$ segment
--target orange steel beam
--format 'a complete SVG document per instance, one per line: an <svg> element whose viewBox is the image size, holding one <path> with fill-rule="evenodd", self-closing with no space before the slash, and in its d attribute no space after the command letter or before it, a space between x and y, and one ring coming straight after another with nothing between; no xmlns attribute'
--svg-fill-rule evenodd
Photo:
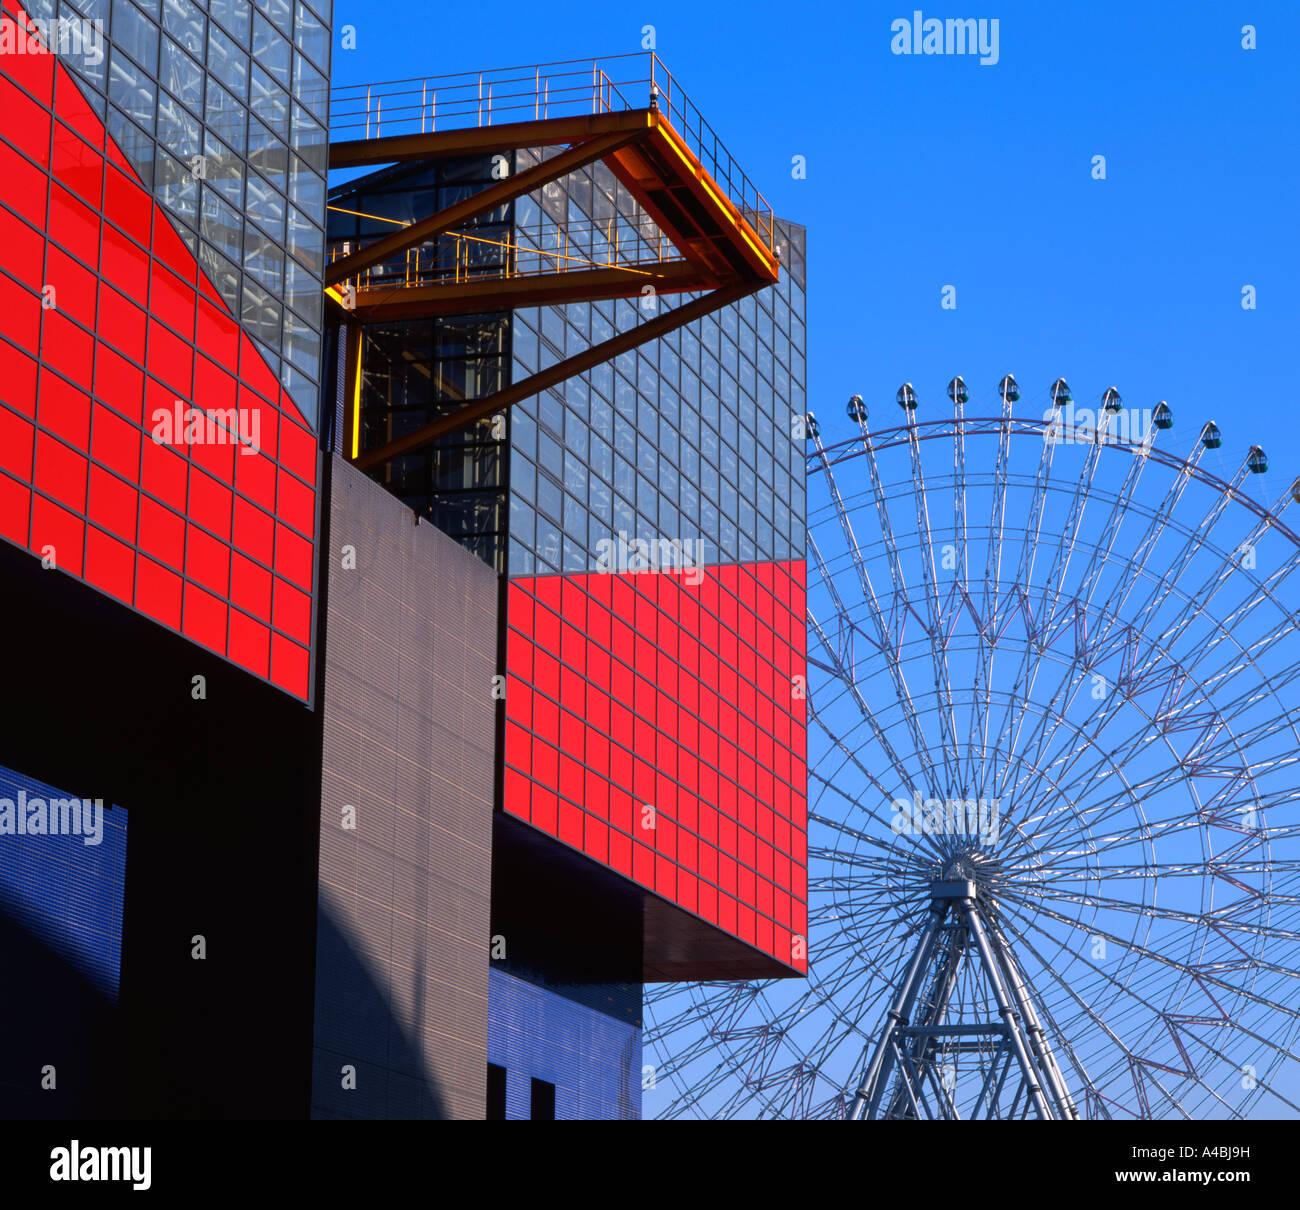
<svg viewBox="0 0 1300 1210"><path fill-rule="evenodd" d="M606 134L644 131L650 124L650 110L624 110L617 112L509 123L493 126L461 128L403 135L341 141L329 145L329 167L339 169L417 160L484 154L521 148L569 144Z"/></svg>
<svg viewBox="0 0 1300 1210"><path fill-rule="evenodd" d="M358 291L350 315L361 322L423 317L431 315L497 311L569 302L636 297L644 294L646 286L652 287L655 295L705 292L719 287L718 280L687 261L645 263L506 278L491 277L413 287L374 288Z"/></svg>
<svg viewBox="0 0 1300 1210"><path fill-rule="evenodd" d="M380 447L363 453L353 464L365 472L383 462L424 447L441 437L509 407L567 379L734 302L763 287L765 282L748 282L713 292L674 309L627 332L606 340L504 389L466 406Z"/></svg>
<svg viewBox="0 0 1300 1210"><path fill-rule="evenodd" d="M326 268L325 285L334 285L414 245L426 242L480 214L537 189L549 182L618 151L621 147L645 134L643 130L615 133L591 139L428 216L339 259Z"/></svg>
<svg viewBox="0 0 1300 1210"><path fill-rule="evenodd" d="M666 121L655 121L647 139L618 150L609 157L608 165L684 255L708 265L721 277L757 275L772 283L779 279L779 266L775 254Z"/></svg>

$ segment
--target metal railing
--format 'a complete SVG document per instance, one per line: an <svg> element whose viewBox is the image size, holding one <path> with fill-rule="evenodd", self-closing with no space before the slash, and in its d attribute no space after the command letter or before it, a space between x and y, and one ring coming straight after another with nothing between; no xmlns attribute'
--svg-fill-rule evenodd
<svg viewBox="0 0 1300 1210"><path fill-rule="evenodd" d="M331 139L337 142L651 108L658 109L770 250L775 243L773 210L653 51L622 55L338 87L331 90Z"/></svg>
<svg viewBox="0 0 1300 1210"><path fill-rule="evenodd" d="M582 224L583 230L526 228L516 230L513 237L497 238L465 232L448 232L427 243L412 247L348 279L358 290L402 288L462 282L489 277L506 278L534 276L597 268L617 268L633 275L645 275L648 271L628 263L629 256L643 266L647 264L683 263L684 259L661 233L651 240L611 220ZM352 238L329 241L326 258L332 264L372 241Z"/></svg>

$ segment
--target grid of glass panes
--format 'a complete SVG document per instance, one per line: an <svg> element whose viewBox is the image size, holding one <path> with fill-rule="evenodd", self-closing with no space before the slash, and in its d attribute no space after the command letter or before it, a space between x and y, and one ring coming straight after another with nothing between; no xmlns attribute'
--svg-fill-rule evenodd
<svg viewBox="0 0 1300 1210"><path fill-rule="evenodd" d="M801 560L804 551L805 497L802 442L794 439L792 418L805 412L804 228L778 222L783 270L779 284L616 359L512 409L509 572L512 576L592 570L606 540L703 540L705 563ZM513 374L516 381L615 334L635 327L651 315L637 299L518 310L513 323ZM530 195L515 207L519 234L541 230L551 245L557 229L585 230L612 214L636 212L635 203L603 164L568 177L560 198L553 191Z"/></svg>
<svg viewBox="0 0 1300 1210"><path fill-rule="evenodd" d="M497 392L507 384L510 323L508 313L387 321L363 326L359 450L375 449L459 408L463 403ZM504 570L505 546L504 427L487 419L443 437L428 448L379 464L369 473L388 490L498 570ZM331 190L327 242L330 258L341 256L478 191L494 180L489 156L390 167ZM504 206L466 222L454 234L421 244L373 267L362 280L362 286L416 284L446 274L501 273L512 208Z"/></svg>
<svg viewBox="0 0 1300 1210"><path fill-rule="evenodd" d="M331 0L40 0L30 0L27 11L36 18L80 18L103 23L105 53L62 56L86 86L86 95L144 183L167 210L193 254L306 417L316 423L321 359Z"/></svg>

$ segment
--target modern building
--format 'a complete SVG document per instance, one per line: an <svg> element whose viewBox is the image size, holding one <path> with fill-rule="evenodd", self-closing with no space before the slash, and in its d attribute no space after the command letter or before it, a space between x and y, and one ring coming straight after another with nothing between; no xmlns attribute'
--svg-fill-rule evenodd
<svg viewBox="0 0 1300 1210"><path fill-rule="evenodd" d="M0 283L7 319L0 342L0 549L10 681L22 705L7 712L0 753L0 878L6 936L8 1042L0 1050L0 1098L14 1116L303 1114L308 1109L303 1081L312 1001L316 818L320 784L316 676L318 552L322 490L318 420L329 61L329 0L214 0L206 9L184 0L6 3L0 16L0 223L6 248ZM102 840L40 832L43 803L75 798L104 807ZM255 1092L231 1078L235 1071L261 1071Z"/></svg>
<svg viewBox="0 0 1300 1210"><path fill-rule="evenodd" d="M12 252L0 272L10 322L0 336L0 527L12 672L25 706L0 740L0 943L23 994L5 1001L6 1038L28 1029L36 1047L0 1050L0 1112L17 1116L640 1117L640 985L647 980L799 976L806 928L802 451L803 229L777 220L653 56L425 81L328 95L330 10L301 0L171 0L27 13L6 1L0 51L0 221ZM328 192L326 170L354 174Z"/></svg>
<svg viewBox="0 0 1300 1210"><path fill-rule="evenodd" d="M761 210L698 189L704 166L676 130L703 127L653 55L508 73L401 83L345 95L335 115L334 162L354 167L397 160L330 190L329 277L352 294L337 309L342 357L332 429L341 448L380 485L497 571L499 722L490 904L495 953L489 970L488 1055L503 1089L496 1111L527 1118L535 1094L563 1116L637 1116L641 1110L639 984L648 980L796 975L803 969L806 920L803 439L804 251L804 231ZM709 180L745 181L710 132ZM607 126L563 126L570 91ZM632 112L645 127L637 141L609 133ZM673 305L683 298L704 313L673 325ZM581 84L600 73L605 91L594 106ZM638 110L620 98L636 89L659 105ZM772 259L752 270L746 240ZM665 330L641 344L636 337L653 320Z"/></svg>

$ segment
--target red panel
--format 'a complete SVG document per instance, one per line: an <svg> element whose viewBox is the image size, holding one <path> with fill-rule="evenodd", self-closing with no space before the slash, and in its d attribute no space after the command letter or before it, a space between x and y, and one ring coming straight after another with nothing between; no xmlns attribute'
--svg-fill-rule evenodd
<svg viewBox="0 0 1300 1210"><path fill-rule="evenodd" d="M89 449L90 415L90 396L53 374L45 370L40 376L38 422L44 429L56 434L65 441L83 451Z"/></svg>
<svg viewBox="0 0 1300 1210"><path fill-rule="evenodd" d="M134 589L134 572L135 554L131 547L109 536L92 526L87 528L85 567L85 577L91 583L127 603L131 603Z"/></svg>
<svg viewBox="0 0 1300 1210"><path fill-rule="evenodd" d="M61 73L57 81L57 101L56 110L60 120L101 153L104 146L106 133L98 118L70 76Z"/></svg>
<svg viewBox="0 0 1300 1210"><path fill-rule="evenodd" d="M44 265L46 242L40 231L25 222L11 220L6 225L6 248L5 269L33 290L39 291L45 279Z"/></svg>
<svg viewBox="0 0 1300 1210"><path fill-rule="evenodd" d="M231 576L231 601L242 609L265 621L270 621L272 602L272 577L270 572L238 553L232 555Z"/></svg>
<svg viewBox="0 0 1300 1210"><path fill-rule="evenodd" d="M308 696L309 655L307 647L293 643L277 634L272 634L271 680L303 699Z"/></svg>
<svg viewBox="0 0 1300 1210"><path fill-rule="evenodd" d="M0 468L30 482L31 477L35 429L31 423L7 408L0 408Z"/></svg>
<svg viewBox="0 0 1300 1210"><path fill-rule="evenodd" d="M100 206L103 188L105 167L102 153L97 151L78 136L59 123L55 123L53 137L52 166L54 179L79 196L94 209Z"/></svg>
<svg viewBox="0 0 1300 1210"><path fill-rule="evenodd" d="M227 548L230 542L232 513L232 491L212 477L195 468L190 477L189 515L195 521L222 539Z"/></svg>
<svg viewBox="0 0 1300 1210"><path fill-rule="evenodd" d="M161 266L156 266L152 275L149 302L149 311L177 332L187 345L192 348L197 306L197 301L194 289L181 278ZM159 224L158 230L172 231L169 225ZM204 407L214 405L205 400Z"/></svg>
<svg viewBox="0 0 1300 1210"><path fill-rule="evenodd" d="M148 372L170 387L186 400L190 398L193 386L193 346L180 338L167 328L155 320L150 320L148 327L148 351L146 365Z"/></svg>
<svg viewBox="0 0 1300 1210"><path fill-rule="evenodd" d="M39 489L79 513L85 513L88 463L87 459L56 439L43 432L38 432L36 441L35 484Z"/></svg>
<svg viewBox="0 0 1300 1210"><path fill-rule="evenodd" d="M54 72L54 59L49 54L6 54L4 61L4 72L43 105L49 105L53 94ZM5 16L6 22L11 21L13 12L21 12L14 6L8 4ZM44 152L40 158L44 163Z"/></svg>
<svg viewBox="0 0 1300 1210"><path fill-rule="evenodd" d="M12 542L23 545L27 543L30 518L30 506L31 494L30 489L5 475L0 475L0 535Z"/></svg>
<svg viewBox="0 0 1300 1210"><path fill-rule="evenodd" d="M232 610L230 616L229 654L231 659L262 677L269 677L270 642L271 636L270 629L236 610Z"/></svg>
<svg viewBox="0 0 1300 1210"><path fill-rule="evenodd" d="M92 464L90 472L89 499L89 514L95 517L97 522L122 540L135 544L136 538L139 492L133 486ZM131 599L128 591L126 599ZM133 557L129 562L133 565Z"/></svg>
<svg viewBox="0 0 1300 1210"><path fill-rule="evenodd" d="M312 585L312 547L310 542L300 537L281 524L276 525L275 571L309 592Z"/></svg>
<svg viewBox="0 0 1300 1210"><path fill-rule="evenodd" d="M6 341L0 339L0 400L29 417L35 417L35 408L37 373L37 364L35 360Z"/></svg>
<svg viewBox="0 0 1300 1210"><path fill-rule="evenodd" d="M586 575L513 580L509 586L507 764L512 767L505 809L785 963L805 970L806 962L792 959L790 937L806 924L804 707L791 696L789 676L756 654L776 649L777 634L797 636L797 653L780 642L791 670L803 671L802 600L779 603L766 585L804 581L802 564L715 567L698 587L652 573L623 576ZM646 804L654 806L655 828L644 828ZM519 775L528 773L532 793L521 793Z"/></svg>
<svg viewBox="0 0 1300 1210"><path fill-rule="evenodd" d="M0 272L0 314L4 315L4 335L24 349L35 350L39 343L42 315L39 296L24 286L20 285L4 274ZM0 174L4 166L0 165Z"/></svg>
<svg viewBox="0 0 1300 1210"><path fill-rule="evenodd" d="M110 167L107 172L103 209L104 216L144 248L149 246L154 210L152 199L144 190L124 173Z"/></svg>
<svg viewBox="0 0 1300 1210"><path fill-rule="evenodd" d="M225 654L228 606L216 596L191 583L184 585L182 613L182 632L189 638L221 654Z"/></svg>
<svg viewBox="0 0 1300 1210"><path fill-rule="evenodd" d="M211 537L195 525L186 525L186 567L187 575L201 585L222 597L228 597L231 552L229 546Z"/></svg>
<svg viewBox="0 0 1300 1210"><path fill-rule="evenodd" d="M279 456L281 463L300 478L310 483L315 483L316 473L317 447L315 438L305 430L293 423L286 423L281 426Z"/></svg>
<svg viewBox="0 0 1300 1210"><path fill-rule="evenodd" d="M315 493L308 487L281 469L278 478L278 494L277 501L281 518L305 535L310 536L314 533L315 511Z"/></svg>
<svg viewBox="0 0 1300 1210"><path fill-rule="evenodd" d="M53 546L58 566L300 697L309 697L318 443L171 223L111 141L75 80L51 54L23 53L0 58L0 277L0 534L39 553ZM237 453L236 421L246 410L257 426L243 428L256 454ZM282 579L273 590L272 566Z"/></svg>
<svg viewBox="0 0 1300 1210"><path fill-rule="evenodd" d="M53 288L52 298L59 310L67 314L88 328L94 328L96 321L96 302L98 282L95 276L59 248L50 247L45 272L45 283Z"/></svg>
<svg viewBox="0 0 1300 1210"><path fill-rule="evenodd" d="M141 497L139 524L139 548L177 571L183 570L185 551L185 522L181 516L146 497Z"/></svg>
<svg viewBox="0 0 1300 1210"><path fill-rule="evenodd" d="M47 110L27 96L4 76L0 74L0 108L6 115L4 137L14 146L39 163L44 162L49 154L49 146L51 134L51 119Z"/></svg>
<svg viewBox="0 0 1300 1210"><path fill-rule="evenodd" d="M303 643L309 643L311 635L311 598L280 579L276 579L274 593L274 610L273 619L275 627L289 636Z"/></svg>
<svg viewBox="0 0 1300 1210"><path fill-rule="evenodd" d="M180 629L181 614L182 582L180 577L141 555L137 560L136 591L135 604L143 612L174 629Z"/></svg>
<svg viewBox="0 0 1300 1210"><path fill-rule="evenodd" d="M186 510L188 466L186 462L176 451L149 438L145 438L142 443L142 468L141 483L144 489L175 510L183 514Z"/></svg>
<svg viewBox="0 0 1300 1210"><path fill-rule="evenodd" d="M111 227L103 227L101 249L103 278L129 297L142 304L147 298L150 273L149 261L134 244L122 234Z"/></svg>
<svg viewBox="0 0 1300 1210"><path fill-rule="evenodd" d="M137 363L144 363L145 356L146 314L113 288L105 286L100 294L97 331L101 340L105 340Z"/></svg>
<svg viewBox="0 0 1300 1210"><path fill-rule="evenodd" d="M234 530L237 548L269 567L273 563L274 551L274 520L270 515L256 508L241 497L236 497L234 503Z"/></svg>
<svg viewBox="0 0 1300 1210"><path fill-rule="evenodd" d="M91 388L94 356L94 339L89 332L73 323L58 311L51 309L44 313L44 330L41 351L43 361L86 389Z"/></svg>
<svg viewBox="0 0 1300 1210"><path fill-rule="evenodd" d="M0 142L0 179L5 182L3 203L37 226L43 225L49 184L48 176L30 163L4 142ZM5 138L9 137L7 122L3 130Z"/></svg>
<svg viewBox="0 0 1300 1210"><path fill-rule="evenodd" d="M33 495L32 516L29 546L36 554L49 561L50 566L77 576L81 576L84 535L84 522L66 510L38 495Z"/></svg>

